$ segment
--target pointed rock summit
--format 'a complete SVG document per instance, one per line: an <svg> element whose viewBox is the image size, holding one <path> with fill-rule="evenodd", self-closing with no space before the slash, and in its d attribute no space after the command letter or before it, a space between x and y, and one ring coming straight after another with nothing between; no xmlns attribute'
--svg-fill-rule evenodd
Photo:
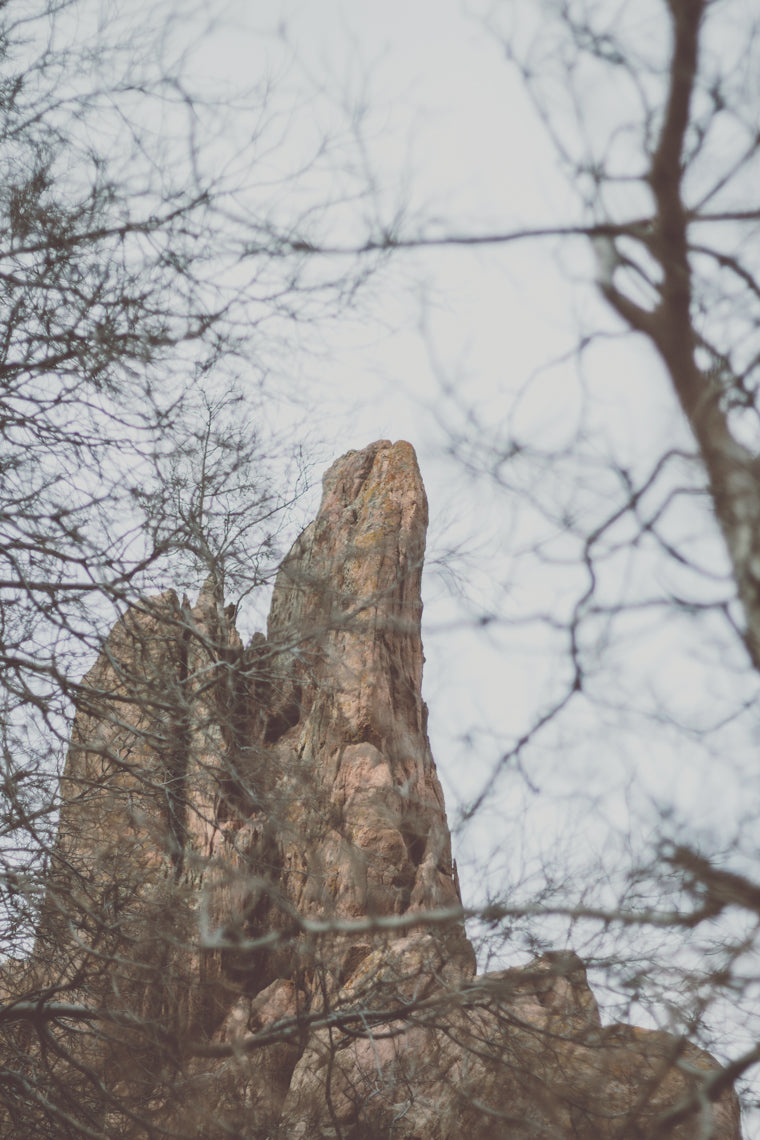
<svg viewBox="0 0 760 1140"><path fill-rule="evenodd" d="M427 503L414 452L409 444L383 441L342 457L325 475L323 501L317 519L298 540L278 575L268 626L268 644L273 648L270 667L276 710L265 727L264 740L271 750L270 761L290 785L298 809L297 840L302 839L304 819L317 810L332 822L320 847L304 862L293 851L292 902L303 910L346 916L388 915L457 904L443 796L426 734L427 711L421 696L422 664L420 584L427 523Z"/></svg>
<svg viewBox="0 0 760 1140"><path fill-rule="evenodd" d="M133 606L116 625L83 685L61 788L61 816L34 953L3 980L3 1001L18 1014L6 1064L20 1070L14 1120L0 1121L2 1136L275 1140L459 1140L460 1136L593 1140L660 1135L738 1140L738 1107L732 1092L710 1101L699 1092L700 1076L716 1070L712 1058L668 1036L621 1026L603 1028L582 961L570 953L547 955L527 967L476 977L474 952L464 932L444 802L427 736L427 710L422 699L421 580L428 507L414 451L408 443L380 441L341 457L326 473L320 513L292 547L277 576L267 633L242 646L217 578L209 578L194 608L171 592Z"/></svg>

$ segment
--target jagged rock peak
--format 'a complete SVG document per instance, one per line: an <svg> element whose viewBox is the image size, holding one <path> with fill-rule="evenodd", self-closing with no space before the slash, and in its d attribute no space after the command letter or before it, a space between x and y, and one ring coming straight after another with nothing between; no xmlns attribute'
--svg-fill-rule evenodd
<svg viewBox="0 0 760 1140"><path fill-rule="evenodd" d="M0 1110L0 1136L61 1138L239 1140L457 1140L463 1136L607 1140L660 1135L739 1140L738 1102L730 1089L706 1101L702 1076L716 1071L710 1056L667 1034L603 1025L581 960L569 952L548 954L527 966L474 977L474 956L461 922L443 797L427 737L427 711L422 700L421 577L427 519L425 494L413 448L381 440L336 460L325 475L321 509L284 560L275 585L267 632L243 649L217 575L208 578L194 608L171 592L135 604L114 627L95 666L84 680L61 789L62 810L35 950L29 962L0 972L0 1002L33 1011L23 1033L0 1033L2 1063L15 1099Z"/></svg>

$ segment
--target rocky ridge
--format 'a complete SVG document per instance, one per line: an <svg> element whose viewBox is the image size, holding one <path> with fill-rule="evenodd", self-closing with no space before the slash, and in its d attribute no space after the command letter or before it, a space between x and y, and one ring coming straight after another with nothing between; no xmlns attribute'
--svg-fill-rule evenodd
<svg viewBox="0 0 760 1140"><path fill-rule="evenodd" d="M194 607L171 592L133 607L115 627L83 687L61 790L61 819L35 951L28 963L6 971L2 996L7 1006L38 1002L39 1017L15 1020L1 1045L26 1091L0 1135L207 1138L337 1140L452 1140L461 1136L591 1140L662 1136L739 1140L738 1106L731 1092L714 1101L694 1093L717 1066L710 1056L663 1033L602 1024L581 960L569 952L546 955L527 967L479 976L464 928L443 798L427 736L427 712L421 696L420 586L428 506L412 446L381 441L340 458L325 475L322 508L281 565L266 634L243 647L218 582L209 579ZM71 1012L47 1016L56 1003Z"/></svg>

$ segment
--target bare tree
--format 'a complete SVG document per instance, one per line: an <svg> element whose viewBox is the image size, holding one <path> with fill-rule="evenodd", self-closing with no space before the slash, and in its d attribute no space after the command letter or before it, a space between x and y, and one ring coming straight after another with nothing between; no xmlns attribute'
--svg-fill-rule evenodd
<svg viewBox="0 0 760 1140"><path fill-rule="evenodd" d="M412 233L381 226L356 245L341 245L311 207L289 219L278 202L251 221L238 187L207 176L196 126L204 119L179 74L137 72L126 44L120 72L101 41L96 86L85 93L69 80L86 49L61 53L47 31L69 11L45 9L2 104L9 176L2 253L8 314L3 363L4 489L2 517L4 700L4 930L2 1106L8 1136L333 1136L576 1135L737 1135L733 1086L757 1060L757 1046L721 1042L721 1065L707 1058L713 1011L751 996L758 894L751 863L726 868L667 816L649 843L588 864L577 858L496 890L492 878L470 908L462 906L420 692L419 593L425 496L408 453L376 444L327 475L326 510L284 561L268 637L243 646L234 628L235 601L268 577L285 494L265 478L269 447L260 445L223 380L243 351L246 319L261 333L263 312L287 319L325 293L346 297L374 256L407 247L591 240L598 254L598 290L622 324L653 345L694 435L638 463L594 453L584 426L560 449L480 422L474 409L454 440L460 459L528 504L531 564L565 576L560 606L518 619L494 597L479 616L488 628L540 623L563 653L543 709L513 736L461 818L478 821L504 776L532 789L531 756L588 701L628 735L630 710L598 677L629 614L667 613L735 639L757 667L754 406L756 280L746 240L759 215L732 200L748 186L758 144L737 77L750 72L756 40L743 36L736 59L698 52L722 6L675 0L652 14L654 29L671 28L668 59L630 7L556 5L528 47L492 13L492 28L521 67L581 196L579 216L562 225L492 234ZM625 1012L656 1008L670 1034L602 1024L579 958L556 943L581 949ZM705 495L700 472L730 555L730 576L712 547L706 567L671 506ZM622 554L654 549L684 572L673 591L618 590ZM181 150L141 127L141 98L187 106L193 126ZM598 91L607 69L629 84L620 122L583 107L589 60ZM527 970L508 966L477 979L462 924L467 917L501 967L517 947L540 955ZM92 141L106 102L124 122L134 168ZM578 91L576 129L557 128L544 85L558 75L563 93ZM744 670L729 715L739 721L753 701ZM738 127L714 177L711 146L722 150L727 117ZM50 782L61 770L74 705L78 713L58 797ZM206 583L195 606L181 592L201 576ZM537 518L550 525L552 541L530 530ZM582 363L596 340L583 337L575 357ZM621 125L636 144L616 149ZM9 44L27 25L8 21Z"/></svg>
<svg viewBox="0 0 760 1140"><path fill-rule="evenodd" d="M0 354L0 625L2 773L0 832L1 945L4 999L19 1000L18 971L32 949L62 955L55 973L23 981L47 1028L56 1027L55 1003L134 989L146 943L167 942L149 968L155 977L174 940L186 940L182 905L169 886L182 871L187 835L182 785L189 735L227 734L234 753L241 724L232 669L241 654L222 595L224 586L239 599L272 576L284 510L299 492L297 477L283 497L270 472L300 467L298 446L279 453L255 421L258 390L284 325L314 316L366 276L366 266L314 279L298 246L324 212L313 203L288 210L271 174L260 188L252 177L260 151L270 152L270 82L239 95L231 155L224 152L221 101L193 91L182 58L199 13L152 12L145 23L104 21L96 7L65 3L2 6L0 115L3 175L0 197L0 277L4 310ZM129 1105L93 1066L90 1051L70 1051L46 1029L30 1055L13 1028L2 1076L5 1134L88 1135L115 1132L146 1095L139 1079ZM75 800L85 801L76 825L86 847L101 812L128 831L142 812L154 809L163 829L157 859L169 877L151 880L147 850L133 860L117 847L79 864L57 839L61 806L74 775L59 788L75 709L94 726L110 725L108 742L78 738ZM194 589L208 581L200 625L182 595L140 600L166 586L169 561L172 583ZM140 1048L153 1039L160 1057L165 1031L155 1019L172 1003L168 981L138 1035ZM134 918L152 885L151 914L157 923L172 900L178 908L166 931ZM235 794L229 771L211 780L213 797ZM111 1019L109 1032L128 1037L133 1015ZM245 162L234 149L241 129L248 140ZM110 642L107 633L120 615L126 623ZM188 709L199 701L205 711L191 722Z"/></svg>
<svg viewBox="0 0 760 1140"><path fill-rule="evenodd" d="M649 1006L656 1023L677 1027L686 1039L711 1043L727 1061L722 1081L740 1082L750 1109L757 1107L756 1087L741 1083L757 1062L757 862L752 757L756 749L758 472L758 165L758 21L749 5L697 0L667 0L653 4L564 3L491 5L486 23L519 73L578 205L572 216L491 233L409 232L401 246L490 246L503 258L527 243L551 248L572 275L580 328L558 359L541 361L494 427L455 379L445 382L451 445L470 474L500 489L511 534L520 535L505 592L476 600L475 617L506 645L508 631L540 630L551 668L531 716L513 733L464 813L465 823L510 788L531 826L553 826L571 802L591 829L606 812L628 822L598 831L600 847L584 866L579 833L560 857L533 843L546 863L520 886L519 868L504 855L510 885L493 893L505 905L531 891L569 917L566 925L512 925L509 937L533 946L564 939L596 961L612 1005ZM524 397L542 386L568 413L561 432L550 412L521 429ZM726 806L717 825L685 788L694 771ZM653 754L675 774L675 790L660 789L650 775ZM632 759L609 778L595 757L628 753ZM683 649L668 658L680 672L661 670L658 659L669 654L667 633ZM558 806L535 811L525 803L552 800L554 779ZM599 926L582 919L585 907L599 903ZM676 915L696 902L684 932ZM525 588L530 575L544 590Z"/></svg>

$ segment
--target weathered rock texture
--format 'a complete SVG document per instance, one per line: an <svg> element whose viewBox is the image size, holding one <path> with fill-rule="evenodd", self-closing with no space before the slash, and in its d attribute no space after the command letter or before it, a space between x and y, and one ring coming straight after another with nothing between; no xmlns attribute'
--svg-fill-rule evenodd
<svg viewBox="0 0 760 1140"><path fill-rule="evenodd" d="M573 954L548 955L527 967L476 978L474 956L457 913L459 901L442 794L426 735L426 708L421 698L420 579L428 514L424 490L411 445L383 441L339 459L326 474L320 515L297 541L278 576L267 633L243 648L217 583L209 580L194 608L171 592L132 608L116 626L84 685L61 790L61 820L35 952L27 965L5 973L3 997L25 1015L11 1021L4 1046L18 1073L17 1102L7 1112L1 1136L203 1137L452 1140L462 1136L591 1140L662 1135L738 1138L738 1108L732 1094L687 1110L696 1074L714 1071L712 1058L663 1034L602 1025L582 964ZM678 1122L662 1124L664 1112L685 1105Z"/></svg>

